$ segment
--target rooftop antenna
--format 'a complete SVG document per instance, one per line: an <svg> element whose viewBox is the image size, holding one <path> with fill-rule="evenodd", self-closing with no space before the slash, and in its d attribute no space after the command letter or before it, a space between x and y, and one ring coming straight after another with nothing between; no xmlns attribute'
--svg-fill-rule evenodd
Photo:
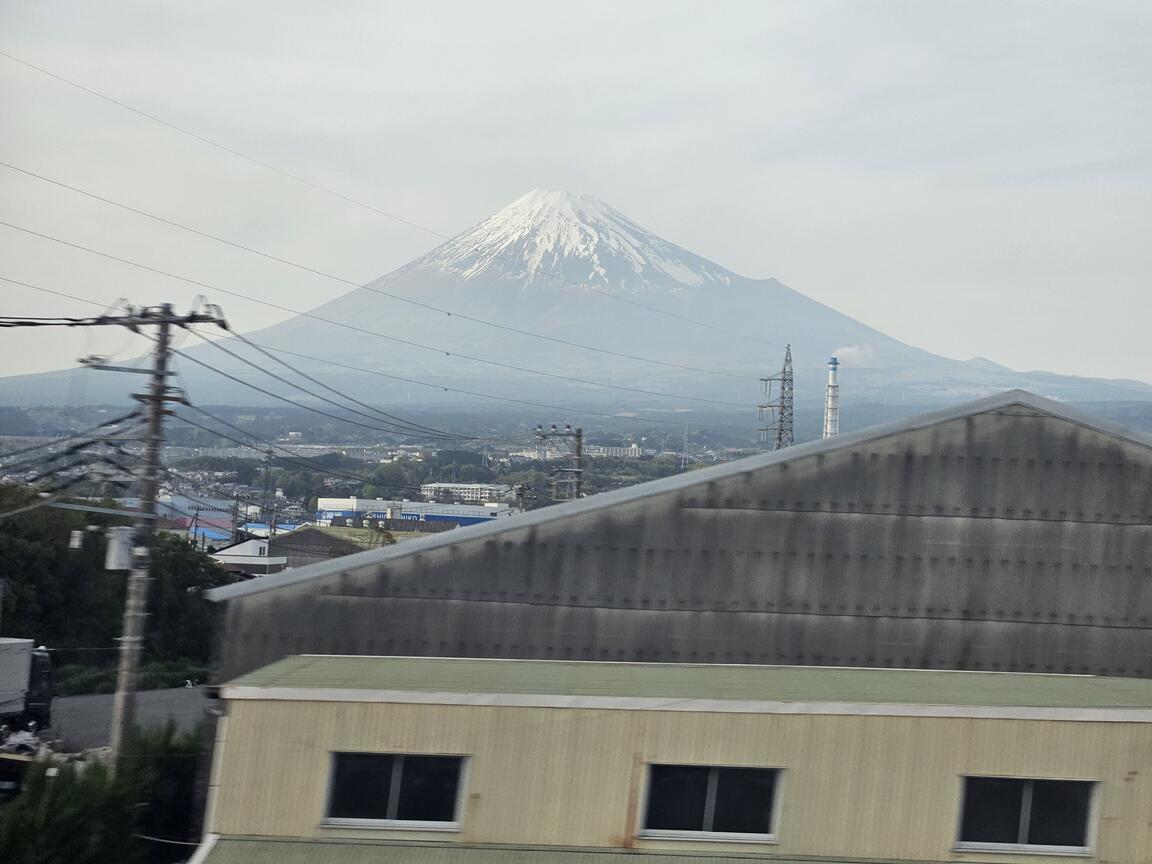
<svg viewBox="0 0 1152 864"><path fill-rule="evenodd" d="M828 381L826 389L823 435L824 440L839 435L839 397L838 370L839 362L836 356L831 356L828 362Z"/></svg>
<svg viewBox="0 0 1152 864"><path fill-rule="evenodd" d="M764 386L765 402L758 407L760 421L765 424L759 429L762 442L771 442L773 450L778 450L793 444L793 407L794 385L791 349L787 344L783 367L780 373L760 379Z"/></svg>

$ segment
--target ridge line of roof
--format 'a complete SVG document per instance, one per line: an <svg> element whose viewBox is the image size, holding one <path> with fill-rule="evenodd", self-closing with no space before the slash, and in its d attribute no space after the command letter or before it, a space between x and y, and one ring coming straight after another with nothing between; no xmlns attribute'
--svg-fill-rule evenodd
<svg viewBox="0 0 1152 864"><path fill-rule="evenodd" d="M267 576L208 590L204 596L211 601L219 602L301 584L333 575L521 528L532 528L580 513L605 509L778 464L920 429L969 416L975 416L1015 405L1039 411L1095 431L1119 437L1152 450L1152 437L1021 389L1013 389L975 400L872 426L827 439L819 439L721 464L679 474L501 519L494 519L490 524L465 526L440 534L382 548L369 550L303 567L272 578Z"/></svg>
<svg viewBox="0 0 1152 864"><path fill-rule="evenodd" d="M912 667L880 667L829 665L683 662L661 661L591 660L556 658L496 657L466 657L423 655L383 655L301 653L282 658L267 666L295 659L355 661L382 661L380 660L503 663L527 663L594 666L600 668L617 666L664 667L680 670L685 669L717 670L730 669L740 670L773 669L793 670L808 672L813 670L862 671L870 673L910 673L994 676L1025 676L1029 678L1092 679L1116 680L1111 676L1103 676L1087 673L1032 672L1003 670L931 669ZM1142 679L1120 679L1125 681Z"/></svg>

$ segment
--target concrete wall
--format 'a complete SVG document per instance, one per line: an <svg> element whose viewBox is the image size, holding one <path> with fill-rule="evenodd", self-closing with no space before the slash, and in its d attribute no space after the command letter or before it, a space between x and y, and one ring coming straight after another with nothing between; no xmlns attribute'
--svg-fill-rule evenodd
<svg viewBox="0 0 1152 864"><path fill-rule="evenodd" d="M512 518L497 532L459 528L428 549L390 558L228 601L220 653L223 680L295 652L849 665L1066 672L1152 677L1152 448L1026 405L1011 405L874 438L783 460L757 457L733 464L707 482L678 481L679 487L597 508L591 499L555 509L556 518L525 525Z"/></svg>
<svg viewBox="0 0 1152 864"><path fill-rule="evenodd" d="M1152 842L1152 726L1134 723L915 717L778 715L369 703L230 701L219 733L208 830L225 834L315 837L407 838L446 842L675 849L694 858L747 851L856 860L969 861L1033 864L1052 860L1050 855L954 852L963 774L1095 780L1095 860L1127 864L1147 861ZM459 833L323 827L331 751L455 754L468 756ZM725 843L638 839L647 763L778 767L777 844Z"/></svg>

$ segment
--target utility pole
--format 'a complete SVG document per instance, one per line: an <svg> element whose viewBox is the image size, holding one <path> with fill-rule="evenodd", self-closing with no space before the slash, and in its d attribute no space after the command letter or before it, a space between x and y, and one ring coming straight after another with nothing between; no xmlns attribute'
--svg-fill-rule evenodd
<svg viewBox="0 0 1152 864"><path fill-rule="evenodd" d="M100 357L83 358L78 362L90 368L149 375L150 379L146 392L132 396L148 408L139 511L136 515L131 567L128 578L122 632L119 642L119 664L114 702L110 745L114 758L121 758L126 740L135 725L136 695L150 581L151 554L160 470L159 458L163 440L163 418L167 414L166 403L185 401L176 389L168 385L172 326L186 328L193 324L206 323L227 326L218 306L209 305L188 314L177 314L170 303L151 307L128 307L123 314L46 321L42 319L7 320L4 326L66 326L71 327L122 326L138 333L145 328L157 327L151 367L146 369L109 365Z"/></svg>
<svg viewBox="0 0 1152 864"><path fill-rule="evenodd" d="M148 592L151 578L151 554L159 469L159 454L163 438L162 420L166 412L165 403L174 400L167 383L173 310L169 304L160 307L150 383L147 392L133 397L147 406L148 416L139 511L140 515L135 525L132 568L129 574L120 643L116 691L114 697L110 746L115 759L122 756L126 741L134 726L140 661L147 609Z"/></svg>
<svg viewBox="0 0 1152 864"><path fill-rule="evenodd" d="M572 442L571 446L570 467L553 469L549 482L551 499L557 500L558 487L562 482L567 488L567 496L569 500L582 497L583 493L583 432L581 427L573 428L570 424L559 430L556 424L552 424L547 431L538 423L536 434L542 449L546 448L546 442L550 439L565 439Z"/></svg>
<svg viewBox="0 0 1152 864"><path fill-rule="evenodd" d="M271 472L273 457L273 450L269 447L266 453L266 462L265 467L263 497L261 519L268 520L271 507L269 496L270 492Z"/></svg>
<svg viewBox="0 0 1152 864"><path fill-rule="evenodd" d="M760 421L765 424L759 428L761 442L771 442L773 450L778 450L792 445L794 440L793 425L794 380L790 344L785 351L784 364L780 373L760 379L763 384L766 401L758 406Z"/></svg>
<svg viewBox="0 0 1152 864"><path fill-rule="evenodd" d="M163 442L163 419L168 413L166 403L184 401L183 396L168 384L172 326L185 327L198 323L225 324L218 307L206 307L205 312L177 314L170 303L157 307L130 309L126 315L91 318L81 326L120 325L138 332L144 327L157 327L151 369L111 367L96 359L80 361L91 368L149 374L150 380L146 392L132 396L147 407L147 419L139 511L135 520L132 565L128 578L121 636L119 640L119 658L116 690L114 696L110 747L114 758L119 759L123 754L125 743L135 726L136 700L151 578L151 556L160 472L160 453Z"/></svg>
<svg viewBox="0 0 1152 864"><path fill-rule="evenodd" d="M576 427L574 431L574 449L573 456L572 477L573 497L578 499L583 497L583 433L581 427Z"/></svg>

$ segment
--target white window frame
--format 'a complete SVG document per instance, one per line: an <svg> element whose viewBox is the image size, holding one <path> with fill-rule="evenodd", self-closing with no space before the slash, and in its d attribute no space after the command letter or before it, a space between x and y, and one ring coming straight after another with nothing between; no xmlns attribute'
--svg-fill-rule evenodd
<svg viewBox="0 0 1152 864"><path fill-rule="evenodd" d="M464 790L468 780L471 759L468 755L458 753L388 752L349 750L334 750L329 753L328 781L324 801L324 815L320 823L322 827L352 828L438 832L460 832L463 819ZM431 756L455 758L461 761L453 809L455 817L453 821L436 821L389 819L333 817L327 815L330 808L334 789L336 759L337 755L366 755L394 757L389 793L389 802L385 812L396 812L399 801L399 780L402 773L402 758Z"/></svg>
<svg viewBox="0 0 1152 864"><path fill-rule="evenodd" d="M784 772L782 766L770 765L727 764L650 761L645 763L643 800L639 809L636 836L641 839L656 840L677 840L698 842L778 844L779 840L779 822ZM709 768L717 773L710 775L709 798L705 804L706 813L711 804L714 814L715 796L715 786L710 778L718 776L718 769L733 768L749 768L774 772L773 798L770 816L770 826L773 830L768 834L667 829L650 829L645 827L651 790L652 768L661 766Z"/></svg>
<svg viewBox="0 0 1152 864"><path fill-rule="evenodd" d="M957 839L952 851L1015 854L1038 854L1071 857L1093 857L1095 853L1097 824L1097 815L1101 782L1097 779L1084 778L962 774L955 835ZM1013 843L1001 843L960 840L963 824L965 800L967 792L967 781L969 779L1003 779L1027 782L1021 806L1020 830L1023 831L1027 823L1024 812L1030 817L1030 811L1033 783L1037 781L1076 782L1090 784L1089 799L1086 817L1086 846L1062 846L1021 842Z"/></svg>

